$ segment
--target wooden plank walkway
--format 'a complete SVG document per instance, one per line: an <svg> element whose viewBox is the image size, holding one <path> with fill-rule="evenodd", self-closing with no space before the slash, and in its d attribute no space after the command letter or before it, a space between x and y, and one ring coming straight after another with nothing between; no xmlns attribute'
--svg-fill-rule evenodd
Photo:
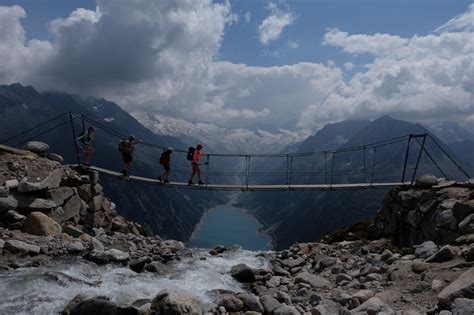
<svg viewBox="0 0 474 315"><path fill-rule="evenodd" d="M90 169L106 175L113 176L124 180L159 185L163 187L192 189L211 190L227 190L250 191L297 191L320 190L368 189L371 188L385 188L389 187L410 185L410 182L400 183L402 182L380 183L365 183L343 184L306 184L284 185L245 185L217 184L195 185L189 185L184 182L171 182L165 184L156 179L130 175L126 180L120 172L110 170L94 166L91 166Z"/></svg>

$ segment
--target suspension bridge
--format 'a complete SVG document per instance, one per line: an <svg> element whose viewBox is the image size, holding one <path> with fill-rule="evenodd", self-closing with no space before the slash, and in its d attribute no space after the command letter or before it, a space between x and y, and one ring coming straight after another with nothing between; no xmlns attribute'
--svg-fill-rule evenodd
<svg viewBox="0 0 474 315"><path fill-rule="evenodd" d="M169 188L215 190L260 191L302 191L382 188L413 185L417 176L422 172L436 173L447 179L454 173L467 179L471 178L466 169L429 133L409 134L376 142L329 150L306 152L262 154L240 154L208 153L203 156L202 175L205 185L188 185L187 180L191 172L191 164L186 159L187 150L174 149L172 160L172 182L164 183L156 178L162 169L158 162L161 152L167 146L143 140L140 145L146 147L145 153L135 154L131 176L124 178L121 172L110 168L110 165L93 165L86 168L106 175L134 182L158 185ZM71 139L77 167L81 165L81 155L80 148L76 141L77 136L86 131L86 124L93 126L118 141L122 139L128 139L128 135L111 127L108 123L92 119L86 116L72 113L64 113L14 135L1 139L0 143L20 146L28 141L39 140L41 136L56 131L60 128L69 125L72 135ZM110 161L121 159L120 153L110 154ZM101 149L96 147L95 155ZM136 151L140 152L141 148L137 147ZM96 132L96 137L102 136ZM393 167L394 163L400 166Z"/></svg>

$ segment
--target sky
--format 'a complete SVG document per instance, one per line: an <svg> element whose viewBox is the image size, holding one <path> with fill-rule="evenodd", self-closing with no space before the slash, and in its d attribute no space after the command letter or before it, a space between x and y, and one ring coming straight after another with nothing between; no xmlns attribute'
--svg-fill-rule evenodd
<svg viewBox="0 0 474 315"><path fill-rule="evenodd" d="M111 99L140 119L150 112L157 118L153 126L157 132L225 135L259 144L290 143L304 138L328 123L349 119L373 119L385 114L402 119L425 122L454 121L468 128L474 125L474 5L472 1L432 0L359 0L302 0L288 1L220 0L216 1L92 0L0 0L0 84L19 82L43 90L56 90Z"/></svg>

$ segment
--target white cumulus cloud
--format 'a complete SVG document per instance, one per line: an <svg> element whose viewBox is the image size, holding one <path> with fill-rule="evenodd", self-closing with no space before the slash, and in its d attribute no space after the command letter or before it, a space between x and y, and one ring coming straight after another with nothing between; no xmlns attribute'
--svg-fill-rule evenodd
<svg viewBox="0 0 474 315"><path fill-rule="evenodd" d="M269 16L264 19L261 23L258 28L259 40L261 44L266 45L271 41L278 40L285 27L289 26L294 22L295 18L294 14L291 12L286 12L281 10L274 4L270 2L269 8L271 12Z"/></svg>

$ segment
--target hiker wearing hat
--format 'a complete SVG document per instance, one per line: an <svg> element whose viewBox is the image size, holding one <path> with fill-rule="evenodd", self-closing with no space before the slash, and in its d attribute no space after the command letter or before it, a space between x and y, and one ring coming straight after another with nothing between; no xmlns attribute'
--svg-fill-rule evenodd
<svg viewBox="0 0 474 315"><path fill-rule="evenodd" d="M200 156L204 156L208 155L201 152L201 151L203 147L201 144L197 144L196 148L193 153L192 155L192 159L191 163L192 167L192 173L189 179L188 184L189 185L193 185L193 178L196 173L198 177L198 184L200 185L204 185L204 182L201 181L201 172L199 167L200 163Z"/></svg>
<svg viewBox="0 0 474 315"><path fill-rule="evenodd" d="M122 173L124 177L128 177L132 165L134 149L134 145L143 142L141 141L136 139L135 136L131 135L127 140L121 140L119 143L119 150L122 154L123 161L122 172Z"/></svg>
<svg viewBox="0 0 474 315"><path fill-rule="evenodd" d="M169 147L165 149L164 149L162 154L161 154L159 162L164 167L164 171L161 176L158 177L159 181L165 183L169 183L169 178L168 178L170 174L171 154L173 153L174 149L170 147Z"/></svg>
<svg viewBox="0 0 474 315"><path fill-rule="evenodd" d="M79 146L83 152L84 156L84 160L82 164L86 166L90 166L90 165L92 154L94 150L92 146L92 142L94 137L94 133L95 131L93 127L92 126L87 129L87 131L77 138L76 137L76 142Z"/></svg>

